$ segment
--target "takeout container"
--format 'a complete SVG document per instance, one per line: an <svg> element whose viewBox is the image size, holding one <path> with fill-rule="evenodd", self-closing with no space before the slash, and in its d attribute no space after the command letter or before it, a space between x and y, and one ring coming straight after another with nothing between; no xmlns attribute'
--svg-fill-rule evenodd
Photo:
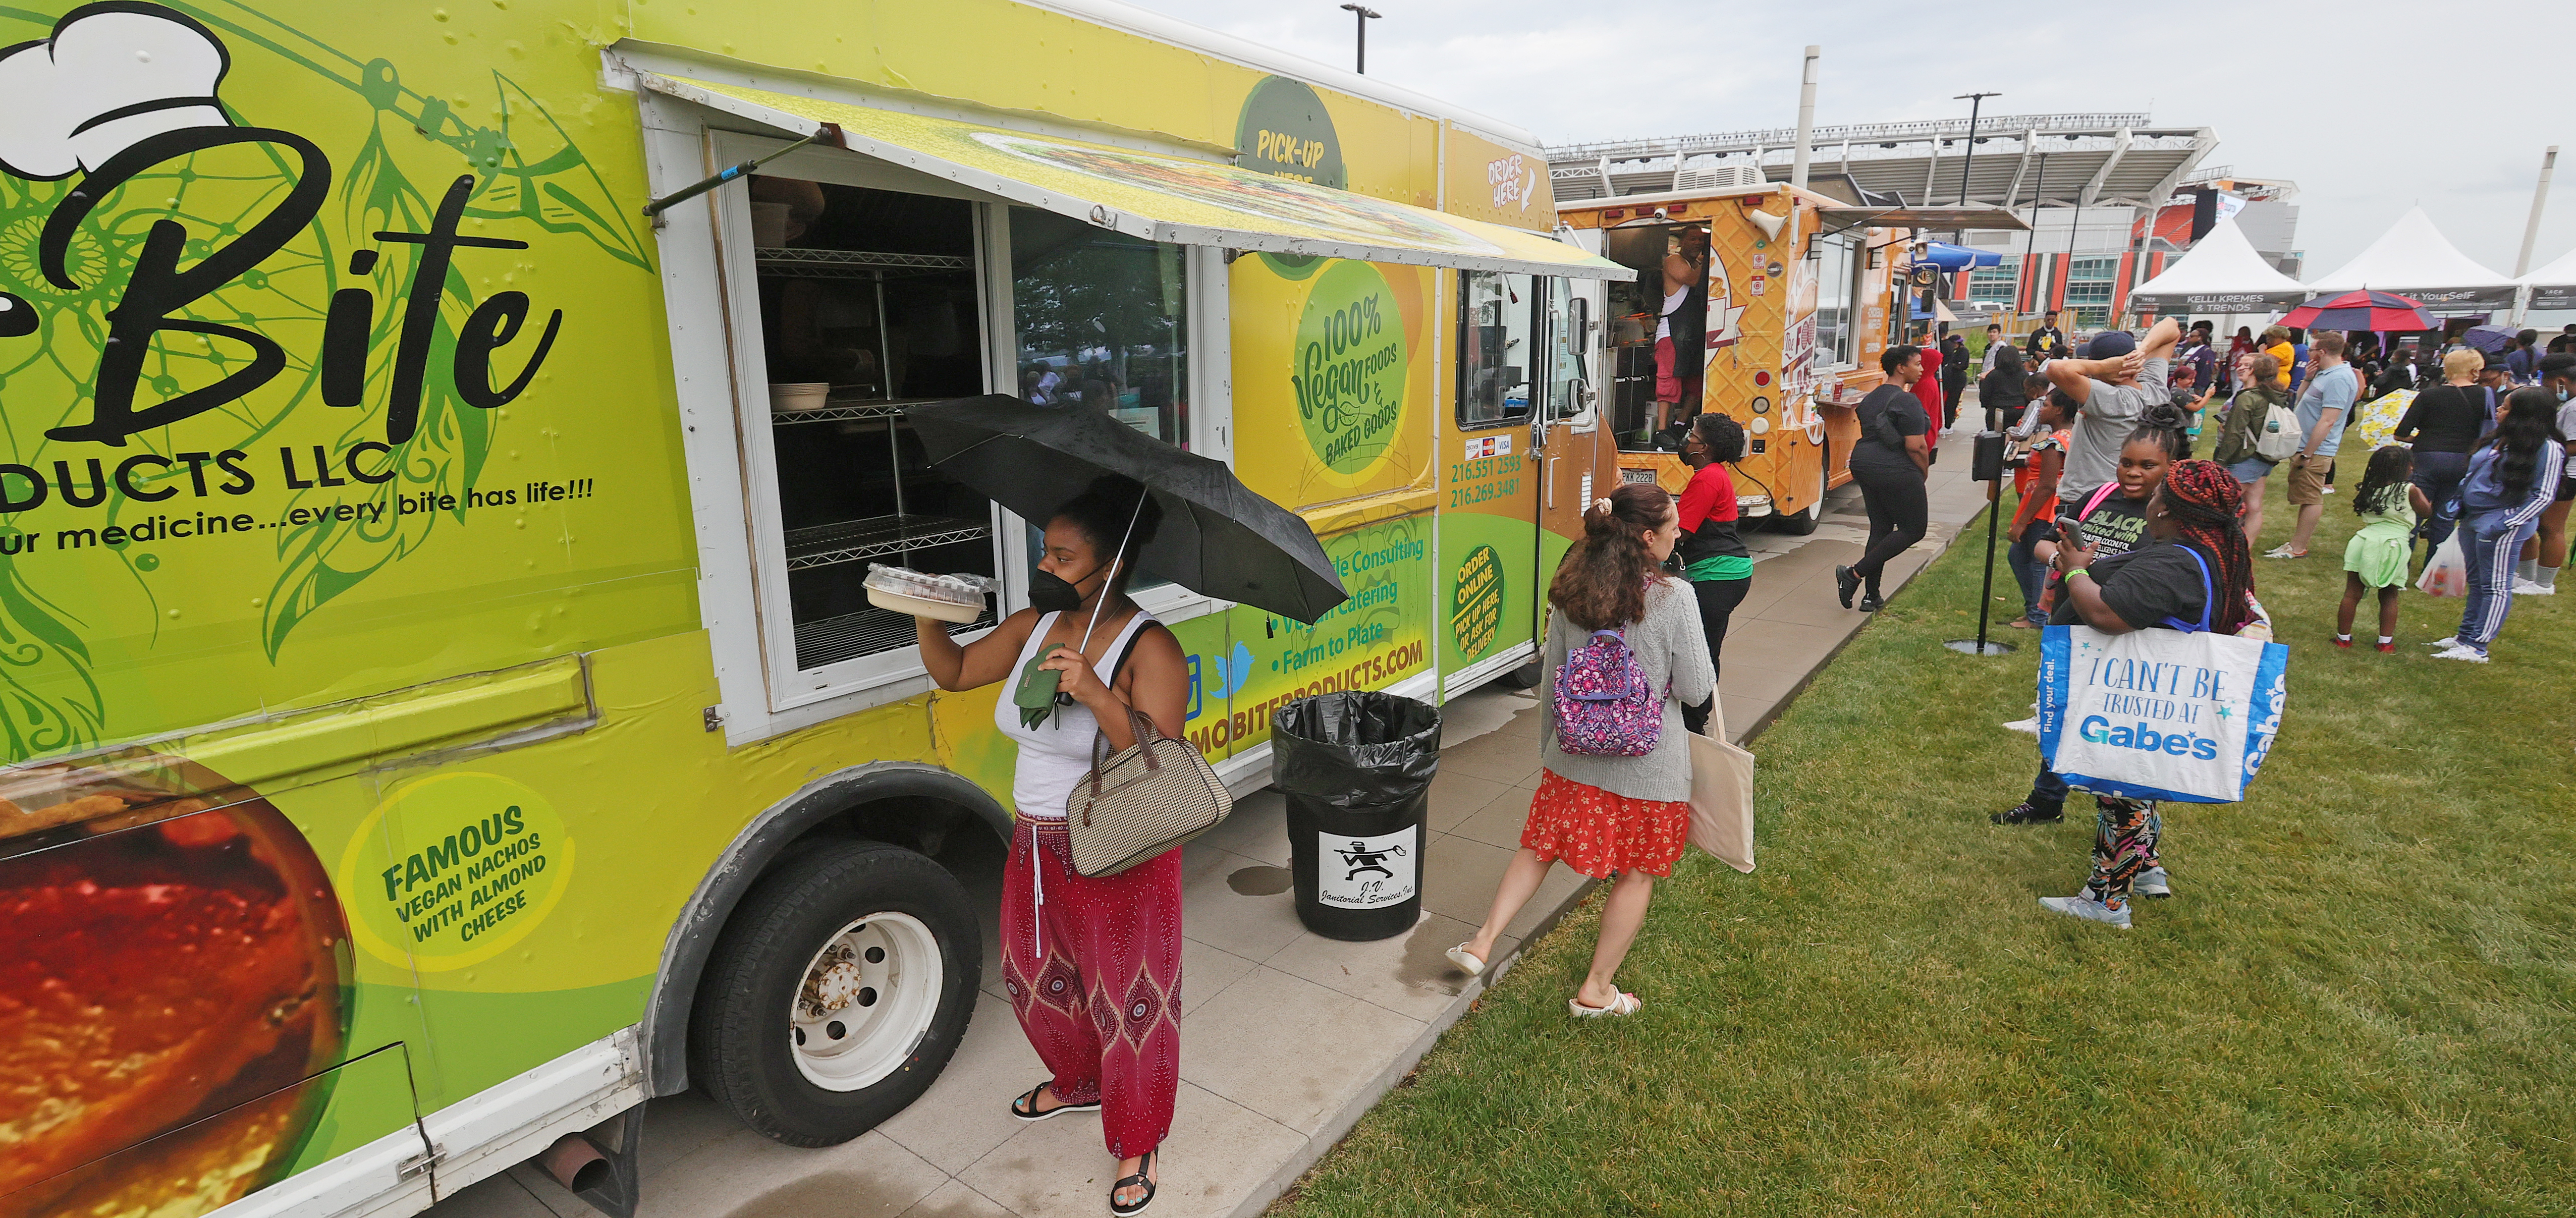
<svg viewBox="0 0 2576 1218"><path fill-rule="evenodd" d="M863 583L871 605L893 612L962 624L973 622L984 614L986 594L999 585L985 577L966 575L939 575L871 563Z"/></svg>

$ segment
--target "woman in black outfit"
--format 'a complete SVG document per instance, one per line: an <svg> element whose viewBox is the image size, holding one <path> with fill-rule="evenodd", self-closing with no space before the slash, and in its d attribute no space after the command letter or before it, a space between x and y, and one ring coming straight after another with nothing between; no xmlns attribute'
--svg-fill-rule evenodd
<svg viewBox="0 0 2576 1218"><path fill-rule="evenodd" d="M1849 456L1849 468L1862 493L1871 529L1869 546L1858 564L1835 567L1839 602L1852 609L1854 593L1866 584L1867 593L1856 608L1871 613L1884 606L1880 582L1885 564L1923 538L1929 520L1925 485L1930 459L1925 435L1931 422L1911 388L1923 374L1920 347L1900 345L1886 349L1879 358L1887 380L1865 397L1855 410L1861 433Z"/></svg>
<svg viewBox="0 0 2576 1218"><path fill-rule="evenodd" d="M1955 424L1960 402L1968 381L1969 354L1963 337L1953 334L1944 337L1940 345L1944 413L1943 427L1945 431Z"/></svg>
<svg viewBox="0 0 2576 1218"><path fill-rule="evenodd" d="M2394 440L2413 444L2414 457L2411 484L2422 490L2433 511L2421 526L2421 534L2437 550L2456 527L2455 502L2459 497L2471 450L2476 447L2489 421L2495 417L2495 393L2476 383L2484 367L2484 356L2476 350L2464 348L2450 352L2442 361L2447 383L2421 391L2404 413L2392 434Z"/></svg>
<svg viewBox="0 0 2576 1218"><path fill-rule="evenodd" d="M2029 401L2025 388L2027 378L2018 349L2006 344L1997 349L1995 364L1979 384L1980 401L1986 412L1986 431L1999 430L2019 418Z"/></svg>

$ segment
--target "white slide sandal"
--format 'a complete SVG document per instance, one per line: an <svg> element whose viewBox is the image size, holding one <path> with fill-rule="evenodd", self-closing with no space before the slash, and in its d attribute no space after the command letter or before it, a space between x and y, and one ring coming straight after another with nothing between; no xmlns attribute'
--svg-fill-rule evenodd
<svg viewBox="0 0 2576 1218"><path fill-rule="evenodd" d="M1487 962L1467 950L1467 943L1462 943L1447 950L1444 955L1452 965L1469 976L1478 976L1484 971Z"/></svg>
<svg viewBox="0 0 2576 1218"><path fill-rule="evenodd" d="M1591 1007L1580 1002L1579 998L1568 998L1569 1011L1577 1018L1622 1017L1636 1013L1642 1009L1642 1002L1632 993L1621 991L1612 1002L1604 1007Z"/></svg>

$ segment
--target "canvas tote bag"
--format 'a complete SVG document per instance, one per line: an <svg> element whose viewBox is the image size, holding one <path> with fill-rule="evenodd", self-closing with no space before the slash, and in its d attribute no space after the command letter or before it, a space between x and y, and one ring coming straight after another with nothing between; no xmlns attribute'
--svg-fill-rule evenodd
<svg viewBox="0 0 2576 1218"><path fill-rule="evenodd" d="M1187 741L1162 736L1148 715L1129 709L1136 744L1111 756L1105 735L1095 738L1093 768L1078 782L1068 802L1068 845L1071 864L1078 873L1092 879L1113 875L1162 854L1214 828L1231 812L1232 796L1200 752Z"/></svg>
<svg viewBox="0 0 2576 1218"><path fill-rule="evenodd" d="M2287 696L2287 645L2209 632L2213 594L2205 594L2203 616L2197 624L2166 618L2165 628L2106 635L2085 626L2049 626L2044 630L2039 669L2041 746L2052 767L2070 786L2101 794L2148 800L2206 803L2238 803L2263 763L2282 723ZM2206 559L2201 559L2205 588L2209 587Z"/></svg>
<svg viewBox="0 0 2576 1218"><path fill-rule="evenodd" d="M1688 737L1692 769L1691 810L1687 836L1689 844L1703 850L1742 873L1753 871L1753 797L1754 755L1726 740L1721 708L1713 705L1707 734L1692 733Z"/></svg>

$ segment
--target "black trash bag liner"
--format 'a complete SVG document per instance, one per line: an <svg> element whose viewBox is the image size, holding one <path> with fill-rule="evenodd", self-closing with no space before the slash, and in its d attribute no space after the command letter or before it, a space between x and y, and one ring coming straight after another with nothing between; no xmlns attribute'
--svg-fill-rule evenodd
<svg viewBox="0 0 2576 1218"><path fill-rule="evenodd" d="M1420 796L1437 774L1442 720L1438 709L1422 702L1377 691L1345 691L1317 695L1287 703L1273 713L1273 783L1285 794L1336 808L1371 808L1406 802Z"/></svg>

